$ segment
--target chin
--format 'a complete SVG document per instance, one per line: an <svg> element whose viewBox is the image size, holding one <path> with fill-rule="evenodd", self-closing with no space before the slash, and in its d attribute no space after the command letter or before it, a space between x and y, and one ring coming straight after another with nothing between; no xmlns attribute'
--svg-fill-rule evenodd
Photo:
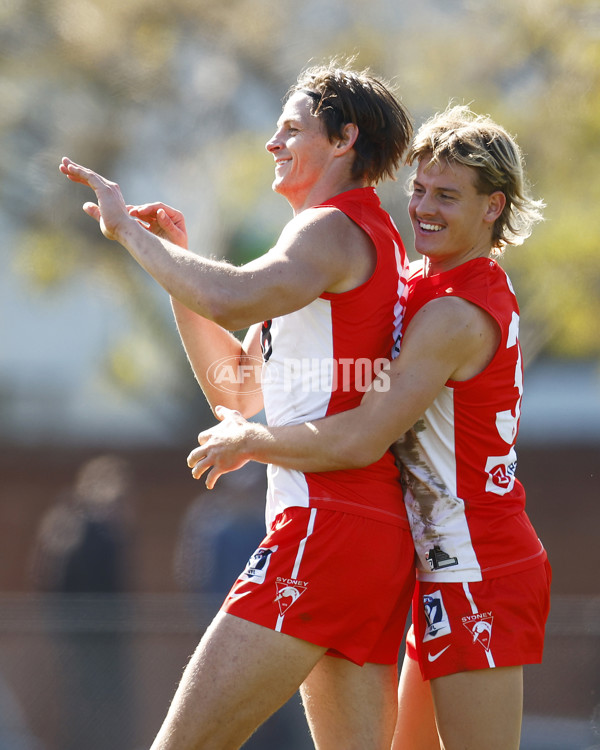
<svg viewBox="0 0 600 750"><path fill-rule="evenodd" d="M275 179L272 184L272 190L276 193L283 195L285 198L285 189L282 184L279 180Z"/></svg>
<svg viewBox="0 0 600 750"><path fill-rule="evenodd" d="M414 246L415 250L421 255L427 256L430 251L431 253L431 248L428 248L426 243L415 241Z"/></svg>

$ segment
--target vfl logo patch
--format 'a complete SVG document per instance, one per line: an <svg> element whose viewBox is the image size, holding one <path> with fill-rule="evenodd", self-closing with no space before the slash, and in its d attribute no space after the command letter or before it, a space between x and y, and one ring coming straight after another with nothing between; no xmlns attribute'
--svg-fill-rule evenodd
<svg viewBox="0 0 600 750"><path fill-rule="evenodd" d="M273 601L278 603L280 614L283 615L292 604L294 604L306 589L308 582L285 578L277 577L275 584L278 593Z"/></svg>
<svg viewBox="0 0 600 750"><path fill-rule="evenodd" d="M423 643L441 636L452 633L449 621L443 602L441 591L439 590L431 594L423 596L423 605L426 622L426 628Z"/></svg>
<svg viewBox="0 0 600 750"><path fill-rule="evenodd" d="M472 638L472 643L478 642L486 651L490 651L490 645L492 633L493 616L491 611L486 613L480 613L462 618L462 622L465 628L470 631Z"/></svg>
<svg viewBox="0 0 600 750"><path fill-rule="evenodd" d="M274 547L268 548L259 547L253 554L246 565L244 572L241 574L240 579L252 581L254 583L261 584L265 581L266 573L268 569L270 561L270 557L278 548L277 544Z"/></svg>

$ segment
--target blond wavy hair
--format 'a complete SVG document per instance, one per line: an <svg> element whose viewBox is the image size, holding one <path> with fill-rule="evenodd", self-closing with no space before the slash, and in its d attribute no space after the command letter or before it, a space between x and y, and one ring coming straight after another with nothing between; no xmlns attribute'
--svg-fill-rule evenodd
<svg viewBox="0 0 600 750"><path fill-rule="evenodd" d="M543 220L544 201L533 198L530 194L530 187L526 178L524 157L514 138L488 116L475 114L465 105L450 105L446 110L433 116L419 128L409 149L405 162L410 165L430 156L429 166L442 163L457 163L474 169L476 174L475 186L480 193L485 194L501 191L506 196L506 205L494 225L492 239L492 255L501 255L506 245L520 245L530 235L535 224Z"/></svg>

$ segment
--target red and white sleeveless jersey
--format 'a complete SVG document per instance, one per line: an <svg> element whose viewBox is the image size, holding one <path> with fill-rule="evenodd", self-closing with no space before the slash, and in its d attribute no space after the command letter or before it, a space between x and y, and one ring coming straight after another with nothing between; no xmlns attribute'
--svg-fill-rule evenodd
<svg viewBox="0 0 600 750"><path fill-rule="evenodd" d="M525 491L515 475L517 461L515 447L520 417L523 388L522 362L519 341L519 309L509 278L496 262L486 258L477 258L447 272L424 278L420 269L410 276L408 305L404 323L405 328L419 309L435 298L447 296L461 297L487 311L497 322L501 331L501 342L491 363L478 375L466 381L448 381L421 419L392 448L402 467L406 505L418 559L418 578L431 581L475 581L516 572L545 561L546 554L525 512Z"/></svg>
<svg viewBox="0 0 600 750"><path fill-rule="evenodd" d="M377 255L376 269L367 281L355 289L339 294L325 293L302 309L264 323L262 331L263 366L262 381L266 418L269 425L297 424L347 410L358 405L376 373L387 366L399 347L402 321L406 305L408 264L404 246L392 219L382 208L374 187L350 190L335 196L322 205L339 209L365 231L374 243ZM362 469L316 473L305 473L268 465L267 525L287 507L322 507L368 516L396 524L407 524L398 470L390 451L377 462Z"/></svg>

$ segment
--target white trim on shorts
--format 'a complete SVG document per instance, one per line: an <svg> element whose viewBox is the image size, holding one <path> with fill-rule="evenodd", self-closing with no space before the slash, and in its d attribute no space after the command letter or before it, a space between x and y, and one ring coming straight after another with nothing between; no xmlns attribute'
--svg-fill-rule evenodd
<svg viewBox="0 0 600 750"><path fill-rule="evenodd" d="M474 601L473 597L470 591L468 582L463 582L463 590L466 597L469 603L471 608L472 614L478 614L479 612L478 608ZM489 649L485 649L485 651L489 667L491 668L495 668L495 662L492 654L491 647Z"/></svg>
<svg viewBox="0 0 600 750"><path fill-rule="evenodd" d="M314 528L317 510L317 508L311 508L308 522L306 535L300 542L291 575L290 577L294 579L298 577L299 570L308 538L312 535ZM285 616L285 614L279 613L275 627L275 631L281 632Z"/></svg>

